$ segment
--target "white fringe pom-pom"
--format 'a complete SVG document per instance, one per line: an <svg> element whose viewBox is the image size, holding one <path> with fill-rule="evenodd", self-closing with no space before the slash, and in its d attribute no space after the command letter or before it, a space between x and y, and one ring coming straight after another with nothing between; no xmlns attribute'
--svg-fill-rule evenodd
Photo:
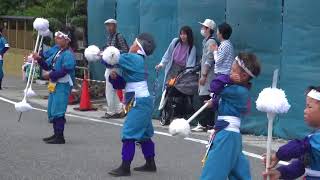
<svg viewBox="0 0 320 180"><path fill-rule="evenodd" d="M285 92L283 90L276 88L264 88L260 93L258 98L256 102L256 108L260 111L268 113L278 114L287 113L291 106L290 105L287 100Z"/></svg>
<svg viewBox="0 0 320 180"><path fill-rule="evenodd" d="M26 112L32 110L33 108L30 104L25 101L21 101L21 102L15 104L15 108L17 112Z"/></svg>
<svg viewBox="0 0 320 180"><path fill-rule="evenodd" d="M33 97L38 95L33 91L33 89L31 87L29 88L24 90L24 94L25 92L27 97Z"/></svg>
<svg viewBox="0 0 320 180"><path fill-rule="evenodd" d="M51 32L48 28L46 31L39 31L39 34L44 37L47 37L51 36Z"/></svg>
<svg viewBox="0 0 320 180"><path fill-rule="evenodd" d="M120 51L116 48L114 46L110 46L108 47L103 51L102 55L102 59L107 63L111 65L113 65L118 64L120 57Z"/></svg>
<svg viewBox="0 0 320 180"><path fill-rule="evenodd" d="M33 26L35 30L39 31L43 31L43 32L47 30L48 28L49 30L49 21L47 19L41 18L36 18L34 22L33 21Z"/></svg>
<svg viewBox="0 0 320 180"><path fill-rule="evenodd" d="M98 55L100 54L100 50L97 46L93 45L88 46L85 50L84 53L84 54L86 58L89 62L92 62L100 60L102 58Z"/></svg>
<svg viewBox="0 0 320 180"><path fill-rule="evenodd" d="M188 137L191 132L189 123L184 119L176 119L174 120L173 120L169 126L169 133L174 136L176 135L184 137Z"/></svg>

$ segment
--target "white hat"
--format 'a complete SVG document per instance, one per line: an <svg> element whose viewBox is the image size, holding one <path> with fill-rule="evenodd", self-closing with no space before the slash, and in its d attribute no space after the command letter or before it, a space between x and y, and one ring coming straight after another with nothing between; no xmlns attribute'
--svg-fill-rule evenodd
<svg viewBox="0 0 320 180"><path fill-rule="evenodd" d="M213 30L215 30L216 26L216 24L213 20L209 19L206 19L203 23L199 22L200 24Z"/></svg>
<svg viewBox="0 0 320 180"><path fill-rule="evenodd" d="M117 24L117 21L114 19L109 19L105 21L104 24Z"/></svg>

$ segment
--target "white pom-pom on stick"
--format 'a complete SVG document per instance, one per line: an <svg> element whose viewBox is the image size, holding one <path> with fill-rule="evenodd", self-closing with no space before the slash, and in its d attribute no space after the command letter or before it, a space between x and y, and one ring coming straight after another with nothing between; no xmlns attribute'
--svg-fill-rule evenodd
<svg viewBox="0 0 320 180"><path fill-rule="evenodd" d="M23 100L21 102L15 103L15 108L17 112L20 112L18 120L18 122L20 122L22 115L23 112L26 112L31 110L34 108L28 103L27 103L26 99L26 95Z"/></svg>
<svg viewBox="0 0 320 180"><path fill-rule="evenodd" d="M24 91L24 93L26 96L27 97L33 97L37 95L33 90L32 87L34 79L35 73L36 67L35 69L34 59L32 55L32 54L28 56L28 60L27 61L32 64L31 65L30 72L29 71L28 81L27 85ZM43 42L44 37L45 33L51 33L49 29L45 32L38 31L40 32L37 34L41 35L41 39L38 47L37 48L37 52L40 53ZM30 79L31 77L31 80L29 80Z"/></svg>
<svg viewBox="0 0 320 180"><path fill-rule="evenodd" d="M48 28L49 30L49 21L47 19L41 18L36 18L34 22L33 21L33 26L35 30L39 31L43 31L43 32L47 30Z"/></svg>
<svg viewBox="0 0 320 180"><path fill-rule="evenodd" d="M44 31L39 31L39 34L44 37L49 37L51 35L51 31L48 29Z"/></svg>
<svg viewBox="0 0 320 180"><path fill-rule="evenodd" d="M16 111L21 112L25 112L29 111L33 109L31 105L30 104L25 101L27 100L23 100L23 101L16 103L15 106Z"/></svg>
<svg viewBox="0 0 320 180"><path fill-rule="evenodd" d="M32 87L28 87L30 88L24 90L24 94L25 92L27 97L33 97L38 95L33 91Z"/></svg>
<svg viewBox="0 0 320 180"><path fill-rule="evenodd" d="M93 62L97 61L101 59L101 54L100 56L101 51L100 50L97 46L93 45L88 46L85 50L84 53L84 54L86 58L89 62Z"/></svg>
<svg viewBox="0 0 320 180"><path fill-rule="evenodd" d="M266 172L269 172L271 153L272 134L273 130L273 122L275 118L276 114L280 114L287 113L290 108L290 106L287 99L284 91L280 89L277 88L278 73L279 71L277 68L274 72L273 77L272 87L263 89L261 93L260 93L256 102L256 108L260 111L265 112L267 113L268 123L268 129L267 146L266 167ZM270 180L270 178L268 175L267 179Z"/></svg>
<svg viewBox="0 0 320 180"><path fill-rule="evenodd" d="M185 137L189 136L190 132L191 132L189 123L188 123L186 119L180 118L182 119L176 119L172 121L172 122L169 126L169 133L174 136L177 135L184 137Z"/></svg>
<svg viewBox="0 0 320 180"><path fill-rule="evenodd" d="M27 99L29 87L31 80L31 76L34 72L33 73L34 64L34 60L31 55L29 56L28 57L28 61L31 61L30 73L29 74L27 84L25 89L24 96L23 100L20 102L15 104L15 108L17 112L20 112L18 120L18 123L21 119L22 115L22 113L33 109L31 105L28 102L27 104ZM41 18L37 18L34 22L33 24L34 28L38 31L35 46L33 51L35 54L40 46L38 45L42 43L43 37L43 35L41 39L41 43L39 43L40 39L40 31L47 31L49 28L49 24L48 20ZM31 89L33 91L29 91L34 94L35 94L33 90ZM31 95L33 94L28 94Z"/></svg>
<svg viewBox="0 0 320 180"><path fill-rule="evenodd" d="M278 114L287 113L290 108L290 106L286 97L286 96L285 92L281 89L275 88L264 88L260 93L258 98L256 102L256 109L262 112Z"/></svg>
<svg viewBox="0 0 320 180"><path fill-rule="evenodd" d="M169 133L174 136L178 135L184 137L188 137L191 132L190 129L190 125L189 123L193 121L198 115L208 107L209 103L210 102L207 102L196 112L187 120L183 119L177 119L173 120L169 126Z"/></svg>
<svg viewBox="0 0 320 180"><path fill-rule="evenodd" d="M102 55L102 59L107 63L111 65L113 65L118 64L120 57L120 51L116 48L114 46L110 46L108 47L103 51Z"/></svg>

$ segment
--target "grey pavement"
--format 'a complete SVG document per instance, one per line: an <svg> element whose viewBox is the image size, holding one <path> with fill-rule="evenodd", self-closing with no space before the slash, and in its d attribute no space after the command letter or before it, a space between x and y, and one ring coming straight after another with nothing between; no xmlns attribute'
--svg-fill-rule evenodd
<svg viewBox="0 0 320 180"><path fill-rule="evenodd" d="M157 133L154 139L156 143L158 172L154 174L150 173L141 173L133 172L132 176L128 178L112 178L106 173L119 165L121 157L121 145L120 136L122 119L117 120L113 119L107 120L103 120L99 118L105 113L102 109L95 112L78 112L73 110L73 106L68 108L68 114L77 115L72 117L67 118L68 122L66 126L66 138L67 144L63 145L47 145L42 142L41 138L51 135L52 131L51 125L47 121L46 113L41 111L35 111L24 113L21 124L17 122L18 115L14 109L13 105L0 101L0 180L22 179L26 180L47 179L70 179L97 180L102 179L163 180L179 180L198 179L201 172L201 165L200 161L205 150L205 145L196 141L198 140L207 140L207 134L203 133L192 133L191 140L185 140L180 138L167 136L167 127L162 127L155 119L154 123ZM21 80L13 77L7 77L4 83L4 90L0 92L0 96L15 101L20 101L22 97L22 91L25 85ZM265 150L265 137L260 137L248 135L243 135L244 150L255 155L261 155ZM41 96L30 99L33 106L46 109L46 101L42 97L47 94L45 85L35 85L33 89ZM263 170L261 160L251 155L249 157L253 179L261 179L260 175ZM143 163L143 158L139 149L137 149L133 167ZM280 145L286 142L282 140L275 140L273 147L275 151Z"/></svg>

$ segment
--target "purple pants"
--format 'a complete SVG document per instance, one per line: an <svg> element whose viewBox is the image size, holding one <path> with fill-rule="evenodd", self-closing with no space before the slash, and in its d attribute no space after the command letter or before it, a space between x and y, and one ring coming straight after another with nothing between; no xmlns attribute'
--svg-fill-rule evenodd
<svg viewBox="0 0 320 180"><path fill-rule="evenodd" d="M57 118L53 120L53 127L54 133L55 135L59 135L63 136L64 135L64 131L65 121L66 123L65 117L59 117L61 118Z"/></svg>
<svg viewBox="0 0 320 180"><path fill-rule="evenodd" d="M135 140L123 140L122 153L122 160L125 161L129 161L131 162L133 160L135 152ZM155 154L155 146L152 140L151 139L147 139L149 140L139 142L141 145L142 151L145 158L146 159L150 158L154 158Z"/></svg>

